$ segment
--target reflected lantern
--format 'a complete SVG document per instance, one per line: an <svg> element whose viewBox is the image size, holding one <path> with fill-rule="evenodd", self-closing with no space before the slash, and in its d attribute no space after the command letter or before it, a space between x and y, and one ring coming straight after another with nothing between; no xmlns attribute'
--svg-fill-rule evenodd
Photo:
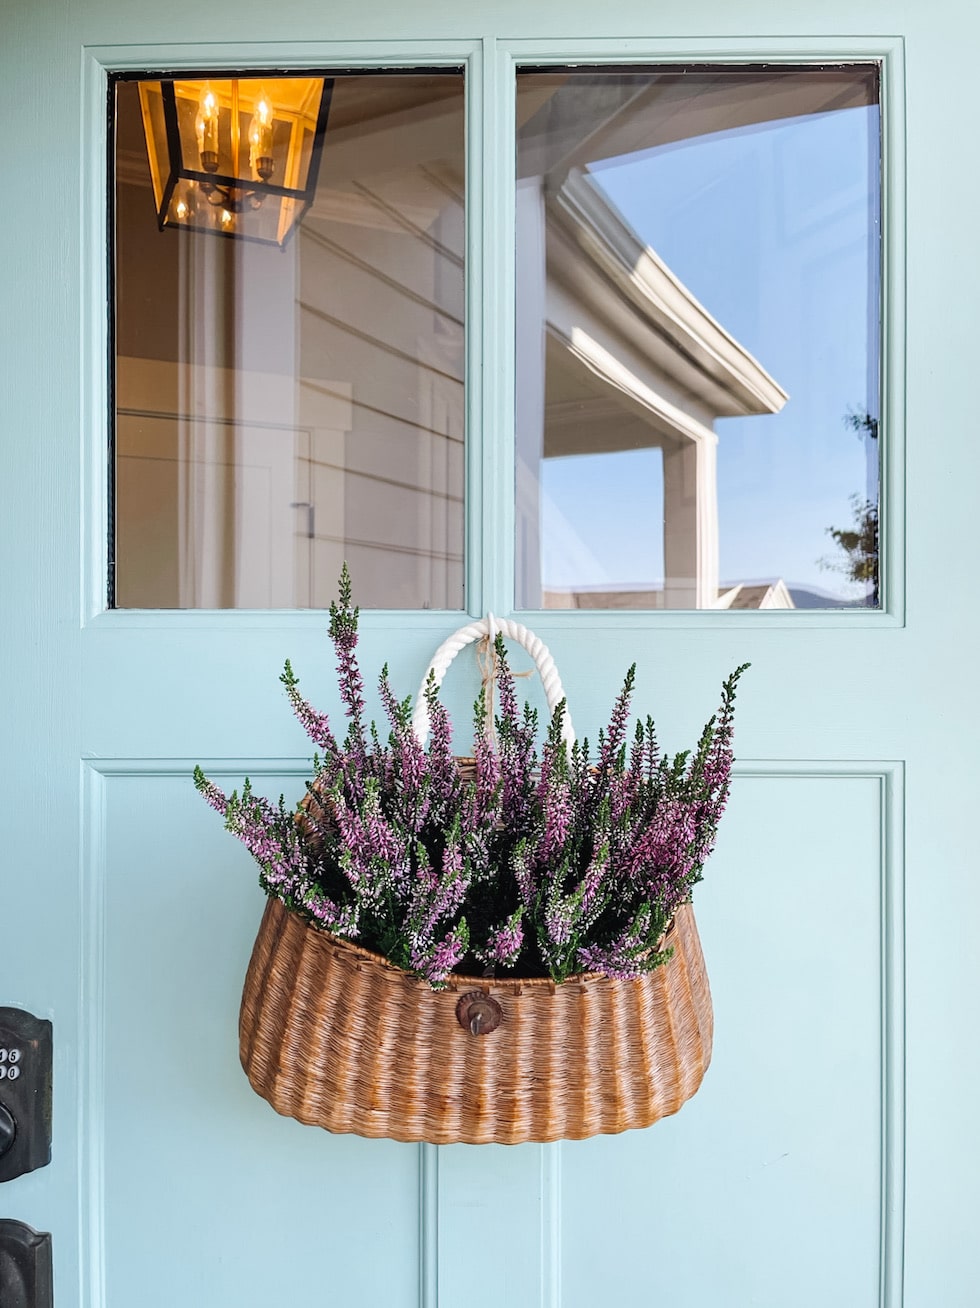
<svg viewBox="0 0 980 1308"><path fill-rule="evenodd" d="M180 227L284 246L313 198L333 87L333 79L260 76L139 83L139 95L159 228Z"/></svg>

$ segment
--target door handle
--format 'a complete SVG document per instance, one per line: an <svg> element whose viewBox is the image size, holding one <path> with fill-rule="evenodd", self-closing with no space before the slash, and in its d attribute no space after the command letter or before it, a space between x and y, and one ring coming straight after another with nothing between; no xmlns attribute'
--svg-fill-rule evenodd
<svg viewBox="0 0 980 1308"><path fill-rule="evenodd" d="M289 507L299 509L305 508L307 511L307 535L309 539L315 539L315 507L313 503L309 502L291 502Z"/></svg>
<svg viewBox="0 0 980 1308"><path fill-rule="evenodd" d="M0 1303L6 1308L53 1308L53 1278L50 1234L36 1231L24 1224L11 1219L0 1219Z"/></svg>

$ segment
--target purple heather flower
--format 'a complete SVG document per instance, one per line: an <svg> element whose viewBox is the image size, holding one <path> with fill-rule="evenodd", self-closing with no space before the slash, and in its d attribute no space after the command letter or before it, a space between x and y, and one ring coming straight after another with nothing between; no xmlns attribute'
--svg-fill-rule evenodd
<svg viewBox="0 0 980 1308"><path fill-rule="evenodd" d="M626 738L629 712L635 678L636 668L635 662L627 672L623 688L616 700L608 728L604 736L598 765L601 772L606 776L615 764Z"/></svg>
<svg viewBox="0 0 980 1308"><path fill-rule="evenodd" d="M581 908L580 899L577 893L567 896L556 894L549 897L544 913L544 926L546 937L546 946L552 956L568 944L579 917Z"/></svg>
<svg viewBox="0 0 980 1308"><path fill-rule="evenodd" d="M228 799L216 784L206 777L201 768L197 766L194 773L195 786L210 806L224 817L226 813Z"/></svg>
<svg viewBox="0 0 980 1308"><path fill-rule="evenodd" d="M377 903L385 886L394 887L405 878L406 870L406 851L403 839L382 814L377 780L370 777L365 786L365 796L359 808L352 807L343 791L342 785L338 783L331 792L333 811L341 843L341 866L358 898Z"/></svg>
<svg viewBox="0 0 980 1308"><path fill-rule="evenodd" d="M430 722L430 735L427 764L432 783L431 796L432 817L439 821L451 820L452 813L458 810L460 791L462 783L459 766L453 753L452 742L452 723L445 706L438 700L434 677L430 677L425 692Z"/></svg>
<svg viewBox="0 0 980 1308"><path fill-rule="evenodd" d="M522 905L503 923L489 932L486 948L475 951L479 960L489 965L505 967L512 966L517 960L524 945L524 933L522 923L524 909Z"/></svg>
<svg viewBox="0 0 980 1308"><path fill-rule="evenodd" d="M475 780L464 803L464 830L492 829L502 817L502 782L499 754L485 735L478 735L474 742Z"/></svg>
<svg viewBox="0 0 980 1308"><path fill-rule="evenodd" d="M533 908L537 898L538 887L530 849L526 840L522 840L516 845L511 858L512 870L521 900L524 906L529 909Z"/></svg>
<svg viewBox="0 0 980 1308"><path fill-rule="evenodd" d="M338 752L337 742L330 727L328 717L316 711L299 692L297 680L288 659L280 678L286 689L294 714L306 733L317 747L326 750L329 757L334 758Z"/></svg>
<svg viewBox="0 0 980 1308"><path fill-rule="evenodd" d="M609 945L586 945L579 948L577 955L578 966L583 970L601 972L614 979L631 979L648 970L645 959L640 956L649 949L648 935L650 930L651 912L649 905L644 905L631 922Z"/></svg>
<svg viewBox="0 0 980 1308"><path fill-rule="evenodd" d="M437 985L469 955L493 968L511 968L525 957L560 981L573 968L585 967L627 978L660 962L654 937L698 879L728 797L731 778L734 690L741 668L725 682L719 715L709 722L692 757L662 758L651 718L637 725L628 750L627 723L635 669L630 669L594 756L585 742L569 751L561 739L561 710L555 713L541 749L536 746L536 716L528 707L521 713L501 641L495 647L500 695L496 742L484 730L489 712L483 693L477 703L474 779L464 781L452 752L452 725L432 680L425 689L432 734L427 749L412 734L410 704L397 701L384 670L379 689L391 731L383 744L374 723L364 724L364 691L356 656L358 616L345 567L330 622L347 731L339 743L326 719L301 696L288 661L282 679L295 715L325 758L315 760L316 805L301 819L244 788L229 798L197 769L197 788L259 863L261 885L318 926L377 948ZM470 943L465 912L476 887L480 936Z"/></svg>
<svg viewBox="0 0 980 1308"><path fill-rule="evenodd" d="M356 657L356 648L358 640L358 610L352 606L350 575L344 563L340 586L340 601L330 605L330 633L336 653L339 688L349 725L345 746L363 772L367 770L367 750L363 718L364 708L363 683Z"/></svg>
<svg viewBox="0 0 980 1308"><path fill-rule="evenodd" d="M514 677L507 660L502 636L498 635L495 642L493 654L496 670L496 675L500 704L500 718L515 728L519 725L519 716Z"/></svg>
<svg viewBox="0 0 980 1308"><path fill-rule="evenodd" d="M250 784L247 779L240 798L235 792L224 802L225 827L239 838L260 865L262 885L284 897L294 894L308 879L306 858L299 834L294 825L266 801L252 793ZM221 792L202 775L198 787L215 807Z"/></svg>
<svg viewBox="0 0 980 1308"><path fill-rule="evenodd" d="M552 766L546 774L542 773L542 783L538 786L537 800L542 812L542 828L536 852L537 859L544 863L552 861L564 847L575 818L575 807L572 796L570 780L565 772Z"/></svg>
<svg viewBox="0 0 980 1308"><path fill-rule="evenodd" d="M443 855L441 868L438 873L429 865L421 866L412 893L408 916L410 941L413 953L419 953L430 946L433 932L441 922L455 915L462 905L470 883L469 871L462 849L458 830L454 829L450 834Z"/></svg>
<svg viewBox="0 0 980 1308"><path fill-rule="evenodd" d="M659 900L673 897L675 892L686 891L688 877L692 869L690 848L695 835L694 814L689 805L677 798L661 801L652 819L636 837L628 854L627 876L634 885L641 887L649 898Z"/></svg>
<svg viewBox="0 0 980 1308"><path fill-rule="evenodd" d="M465 922L461 921L438 944L426 951L414 950L411 959L411 966L433 984L437 985L445 980L462 959L468 947L468 934Z"/></svg>
<svg viewBox="0 0 980 1308"><path fill-rule="evenodd" d="M581 911L583 924L591 925L601 911L605 901L604 889L608 881L610 866L610 847L608 841L596 849L581 883Z"/></svg>
<svg viewBox="0 0 980 1308"><path fill-rule="evenodd" d="M466 951L466 944L458 930L453 930L436 949L431 958L429 966L429 975L432 980L438 982L444 980L460 962Z"/></svg>
<svg viewBox="0 0 980 1308"><path fill-rule="evenodd" d="M349 939L357 938L359 926L359 913L357 904L338 905L316 888L311 888L302 900L304 906L317 924L337 935Z"/></svg>

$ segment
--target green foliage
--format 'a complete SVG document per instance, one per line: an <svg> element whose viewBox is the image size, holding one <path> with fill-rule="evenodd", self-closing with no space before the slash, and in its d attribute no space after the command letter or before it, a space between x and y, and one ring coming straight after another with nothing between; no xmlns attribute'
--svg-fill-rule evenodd
<svg viewBox="0 0 980 1308"><path fill-rule="evenodd" d="M880 599L880 567L879 506L877 500L854 494L849 498L852 514L851 527L827 527L827 533L841 552L836 556L819 560L820 567L841 573L851 582L862 586L868 595L871 607L878 607ZM871 441L877 442L879 429L877 419L867 412L849 410L844 420L846 426L857 435Z"/></svg>

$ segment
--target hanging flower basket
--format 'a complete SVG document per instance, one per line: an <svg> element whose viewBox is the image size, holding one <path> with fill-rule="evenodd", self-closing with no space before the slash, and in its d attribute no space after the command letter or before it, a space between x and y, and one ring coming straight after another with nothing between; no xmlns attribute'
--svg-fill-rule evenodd
<svg viewBox="0 0 980 1308"><path fill-rule="evenodd" d="M584 973L557 984L547 979L489 979L451 975L447 987L438 991L377 955L321 932L270 898L263 917L246 978L240 1018L240 1056L252 1088L282 1114L337 1132L432 1143L511 1144L574 1139L646 1126L677 1111L698 1089L711 1058L712 1005L693 909L687 904L678 909L666 942L674 951L665 965L628 981Z"/></svg>
<svg viewBox="0 0 980 1308"><path fill-rule="evenodd" d="M289 664L283 678L294 709L315 742L327 750L298 812L275 808L246 790L227 798L197 770L197 785L260 862L267 903L246 976L240 1016L240 1057L251 1086L279 1112L331 1131L441 1144L547 1142L644 1127L676 1111L698 1090L710 1060L713 1024L710 992L690 898L727 797L735 675L726 680L721 713L707 724L695 753L661 758L650 719L637 727L631 752L625 743L632 668L595 757L576 743L558 672L545 645L518 622L489 619L462 627L437 650L414 704L395 701L383 672L380 691L393 729L386 746L362 724L361 681L353 655L357 625L346 573L330 619L350 729L341 747L323 717L301 698ZM451 754L448 718L437 689L456 653L479 640L486 656L474 757L465 767ZM536 753L534 713L519 715L502 637L518 642L534 659L552 716L547 743ZM499 676L501 714L495 718L486 693Z"/></svg>

